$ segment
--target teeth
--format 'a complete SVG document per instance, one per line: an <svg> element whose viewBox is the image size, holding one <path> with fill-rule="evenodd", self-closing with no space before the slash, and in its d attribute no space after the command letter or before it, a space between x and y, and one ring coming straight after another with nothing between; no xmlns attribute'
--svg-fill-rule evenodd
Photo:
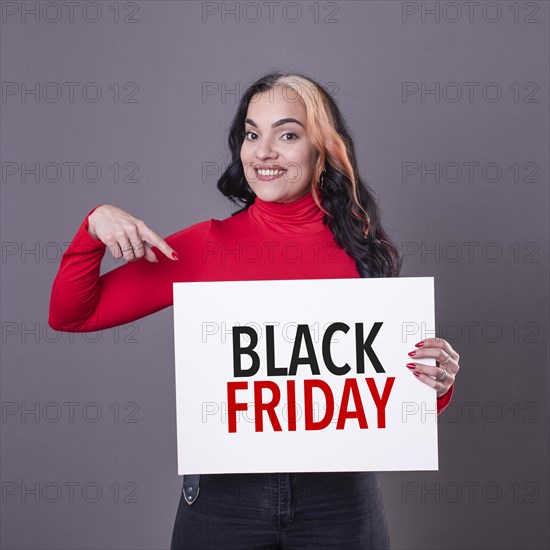
<svg viewBox="0 0 550 550"><path fill-rule="evenodd" d="M267 177L277 175L284 173L284 170L273 170L257 169L258 173L262 176Z"/></svg>

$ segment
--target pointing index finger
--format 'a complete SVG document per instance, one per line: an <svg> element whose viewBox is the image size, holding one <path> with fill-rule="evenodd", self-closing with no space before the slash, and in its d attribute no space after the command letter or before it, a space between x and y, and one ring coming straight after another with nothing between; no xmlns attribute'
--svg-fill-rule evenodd
<svg viewBox="0 0 550 550"><path fill-rule="evenodd" d="M172 260L179 260L178 256L175 250L166 243L166 241L153 231L151 229L147 228L148 229L143 231L143 235L146 239L151 245L156 247L167 257Z"/></svg>

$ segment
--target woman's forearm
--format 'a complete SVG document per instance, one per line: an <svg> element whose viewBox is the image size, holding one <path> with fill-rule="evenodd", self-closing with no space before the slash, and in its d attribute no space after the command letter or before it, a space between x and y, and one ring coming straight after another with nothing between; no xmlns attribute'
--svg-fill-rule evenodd
<svg viewBox="0 0 550 550"><path fill-rule="evenodd" d="M70 245L61 260L59 270L53 283L50 302L49 323L53 329L70 332L86 332L106 329L129 323L173 304L173 282L199 280L204 266L202 259L202 244L210 227L210 222L201 222L166 237L166 243L178 253L181 261L173 261L157 250L158 262L153 263L144 259L126 263L100 276L101 261L108 247L101 241L93 238L87 230L87 220L93 209L81 224Z"/></svg>
<svg viewBox="0 0 550 550"><path fill-rule="evenodd" d="M101 261L104 256L106 248L105 244L93 237L88 231L88 217L97 207L96 207L87 214L66 251L62 256L58 272L53 282L50 300L49 318L48 323L55 330L77 332L94 329L87 328L87 323L95 310L100 294L100 271Z"/></svg>

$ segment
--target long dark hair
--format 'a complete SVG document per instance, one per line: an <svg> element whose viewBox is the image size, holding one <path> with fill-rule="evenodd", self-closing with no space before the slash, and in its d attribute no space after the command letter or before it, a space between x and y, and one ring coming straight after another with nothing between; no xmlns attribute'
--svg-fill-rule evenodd
<svg viewBox="0 0 550 550"><path fill-rule="evenodd" d="M397 249L381 225L379 207L373 190L360 178L353 140L340 110L328 92L317 82L310 78L297 73L284 73L276 70L260 78L244 91L231 125L228 139L231 161L217 183L217 188L233 202L241 207L235 214L244 210L254 203L256 197L247 182L240 157L240 152L245 136L245 120L249 104L255 95L272 89L276 85L287 86L299 93L306 106L308 135L319 153L318 163L314 171L311 190L316 203L325 213L324 223L329 227L340 247L355 260L360 277L395 277L399 275L402 260Z"/></svg>

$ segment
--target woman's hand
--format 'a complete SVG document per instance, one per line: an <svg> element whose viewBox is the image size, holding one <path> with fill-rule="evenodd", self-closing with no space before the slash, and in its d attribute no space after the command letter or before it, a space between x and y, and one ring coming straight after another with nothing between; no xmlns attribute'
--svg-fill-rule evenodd
<svg viewBox="0 0 550 550"><path fill-rule="evenodd" d="M415 345L418 349L410 352L409 356L413 357L415 361L425 358L436 358L436 366L430 366L420 362L408 363L407 366L419 380L436 389L438 398L445 394L454 382L459 368L459 355L445 339L434 337L436 338L427 338Z"/></svg>
<svg viewBox="0 0 550 550"><path fill-rule="evenodd" d="M137 261L143 257L150 262L159 262L150 246L155 246L169 258L174 260L178 259L176 252L158 235L153 231L142 221L114 205L101 205L88 216L88 232L93 238L101 240L109 249L115 259L123 258L129 262Z"/></svg>

